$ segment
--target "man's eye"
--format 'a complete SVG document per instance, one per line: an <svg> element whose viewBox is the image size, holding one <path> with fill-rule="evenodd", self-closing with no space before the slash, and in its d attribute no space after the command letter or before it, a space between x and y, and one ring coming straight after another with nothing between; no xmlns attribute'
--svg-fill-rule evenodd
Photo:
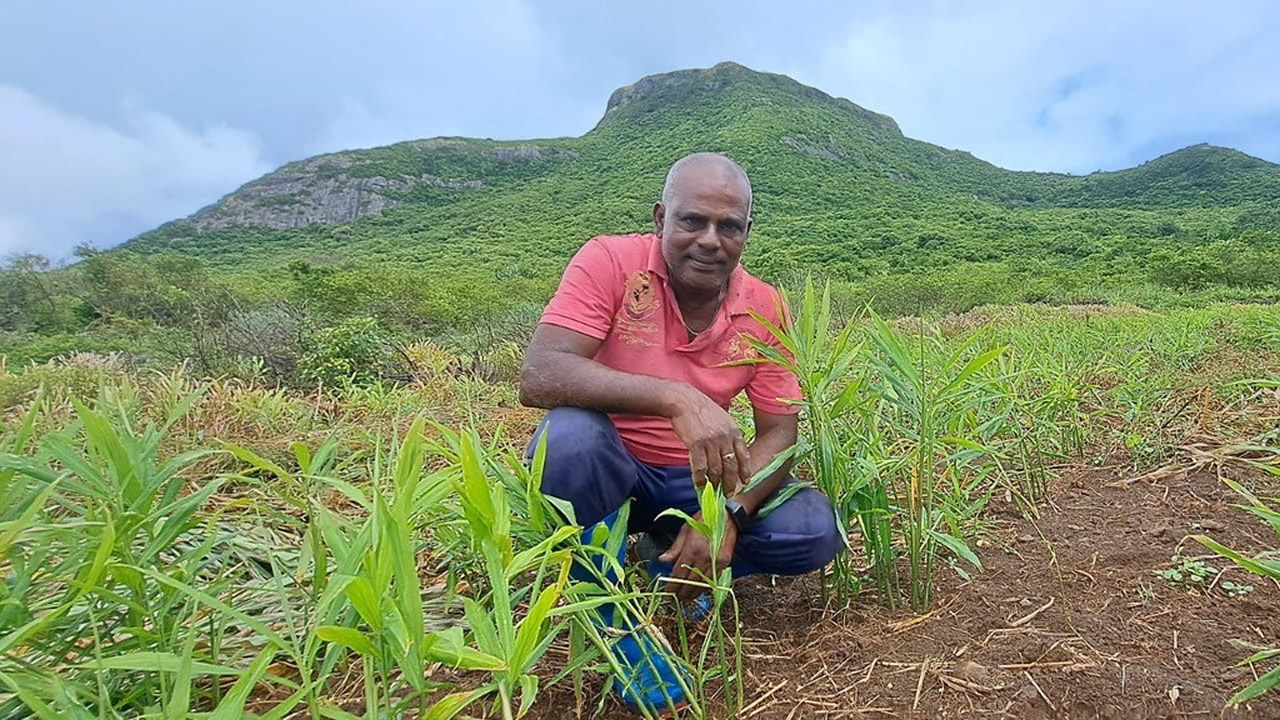
<svg viewBox="0 0 1280 720"><path fill-rule="evenodd" d="M697 229L703 227L705 224L705 220L697 217L684 217L681 222L686 228L693 229Z"/></svg>

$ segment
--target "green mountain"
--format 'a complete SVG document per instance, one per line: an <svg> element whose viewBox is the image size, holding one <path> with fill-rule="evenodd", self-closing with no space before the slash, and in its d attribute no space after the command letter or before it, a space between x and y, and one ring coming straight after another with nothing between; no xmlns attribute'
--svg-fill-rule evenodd
<svg viewBox="0 0 1280 720"><path fill-rule="evenodd" d="M686 70L648 77L614 92L598 125L581 137L515 141L439 138L323 155L292 163L248 184L189 218L164 225L129 242L125 249L147 254L168 251L198 257L266 292L287 265L294 278L334 277L361 267L433 294L434 312L464 318L470 309L544 300L572 252L592 234L646 229L668 165L685 153L706 150L727 152L747 168L756 191L756 223L746 265L769 279L788 279L808 270L855 282L963 267L1001 267L1031 277L1075 278L1074 283L1114 282L1149 273L1151 257L1172 268L1169 283L1200 282L1200 259L1210 264L1208 282L1214 282L1244 249L1280 247L1280 166L1226 148L1191 146L1131 169L1080 176L1003 170L974 156L905 137L892 119L784 77L725 62L710 69Z"/></svg>

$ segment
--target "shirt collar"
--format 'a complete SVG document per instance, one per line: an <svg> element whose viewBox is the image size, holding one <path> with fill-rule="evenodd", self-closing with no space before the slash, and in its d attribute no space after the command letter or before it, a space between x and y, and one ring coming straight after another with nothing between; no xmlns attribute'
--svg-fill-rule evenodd
<svg viewBox="0 0 1280 720"><path fill-rule="evenodd" d="M730 274L728 291L722 306L722 311L727 312L730 316L748 314L752 309L746 301L745 295L746 273L740 262ZM647 271L659 277L666 283L669 279L668 269L662 252L661 238L655 234L650 234L650 248L647 261Z"/></svg>

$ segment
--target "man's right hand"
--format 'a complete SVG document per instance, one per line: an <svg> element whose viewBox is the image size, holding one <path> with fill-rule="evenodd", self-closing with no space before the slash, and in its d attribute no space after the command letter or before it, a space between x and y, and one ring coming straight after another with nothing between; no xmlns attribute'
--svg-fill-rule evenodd
<svg viewBox="0 0 1280 720"><path fill-rule="evenodd" d="M695 486L702 487L707 481L719 487L726 496L731 496L750 479L750 460L748 450L737 423L726 411L700 391L690 386L686 386L676 395L671 420L675 434L689 450L691 471Z"/></svg>
<svg viewBox="0 0 1280 720"><path fill-rule="evenodd" d="M700 487L709 481L720 487L726 496L731 495L750 478L750 459L738 425L727 412L702 392L689 384L618 371L592 360L602 342L584 333L540 323L525 354L525 363L522 369L520 399L524 405L548 408L565 405L598 409L603 411L670 418L677 437L688 449L694 483Z"/></svg>

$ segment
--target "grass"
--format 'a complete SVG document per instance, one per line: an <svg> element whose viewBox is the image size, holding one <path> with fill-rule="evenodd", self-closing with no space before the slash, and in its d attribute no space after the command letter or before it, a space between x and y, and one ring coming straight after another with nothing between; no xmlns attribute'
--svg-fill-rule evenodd
<svg viewBox="0 0 1280 720"><path fill-rule="evenodd" d="M583 714L606 701L586 697L591 677L620 671L610 649L617 635L599 622L599 608L611 604L688 670L689 718L742 710L746 661L728 567L700 580L713 597L712 619L702 626L679 622L669 644L656 617L663 598L640 576L607 560L625 540L621 532L583 539L562 504L538 492L541 462L525 463L522 447L539 416L516 406L511 385L479 381L446 358L430 386L370 384L299 393L245 381L142 372L83 356L0 376L0 387L9 387L0 441L0 576L0 717L285 717L294 712L341 719L408 714L441 719L468 713L515 719L527 713L552 685L571 683ZM830 496L851 541L823 581L842 606L871 602L926 610L939 572L977 573L988 499L1008 494L1030 515L1041 512L1054 465L1106 457L1144 469L1168 459L1180 440L1208 421L1258 447L1258 463L1274 470L1275 428L1253 427L1238 409L1276 381L1265 376L1280 354L1280 311L1268 306L1221 307L1165 313L1092 308L996 307L934 321L837 315L828 296L809 286L798 297L786 346L806 392L797 474ZM1274 555L1247 556L1201 541L1249 569L1274 573ZM724 528L715 496L708 496L699 530L714 539ZM1243 508L1275 526L1275 502L1243 493ZM1245 701L1276 683L1273 669L1232 701ZM592 582L569 576L573 563L600 568ZM1277 652L1261 648L1245 662L1265 665Z"/></svg>

